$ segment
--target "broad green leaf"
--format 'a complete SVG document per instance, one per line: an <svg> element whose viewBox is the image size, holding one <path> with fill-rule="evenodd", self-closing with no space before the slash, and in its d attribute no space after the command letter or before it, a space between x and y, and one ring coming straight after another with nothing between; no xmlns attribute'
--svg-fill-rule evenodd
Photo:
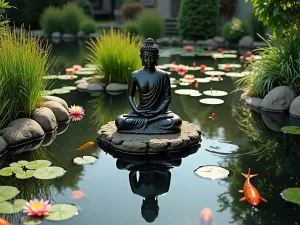
<svg viewBox="0 0 300 225"><path fill-rule="evenodd" d="M85 156L81 157L78 157L74 158L73 162L76 164L80 165L91 164L95 162L96 160L97 162L97 158L93 156Z"/></svg>
<svg viewBox="0 0 300 225"><path fill-rule="evenodd" d="M290 134L300 134L300 127L296 126L284 126L286 127L282 127L281 130L282 132Z"/></svg>
<svg viewBox="0 0 300 225"><path fill-rule="evenodd" d="M28 171L23 171L19 173L16 173L16 177L19 179L27 179L32 177L34 172L34 170L26 170Z"/></svg>
<svg viewBox="0 0 300 225"><path fill-rule="evenodd" d="M281 195L283 199L292 203L294 203L300 205L300 188L288 188L284 190L283 190L281 194Z"/></svg>
<svg viewBox="0 0 300 225"><path fill-rule="evenodd" d="M8 186L0 186L0 202L2 202L13 198L18 195L19 191L16 187Z"/></svg>
<svg viewBox="0 0 300 225"><path fill-rule="evenodd" d="M277 15L279 10L279 6L276 6L273 10L273 16L276 16Z"/></svg>
<svg viewBox="0 0 300 225"><path fill-rule="evenodd" d="M45 217L47 220L56 221L60 221L67 220L77 215L78 214L78 210L76 206L69 204L55 204L57 205L52 205L50 209L49 210L49 214Z"/></svg>
<svg viewBox="0 0 300 225"><path fill-rule="evenodd" d="M63 168L59 167L43 167L45 168L40 168L34 171L33 176L38 179L52 179L60 177L64 175L66 171Z"/></svg>
<svg viewBox="0 0 300 225"><path fill-rule="evenodd" d="M28 165L28 161L22 160L20 161L9 164L11 165L8 166L13 167L22 167L26 165L27 163Z"/></svg>
<svg viewBox="0 0 300 225"><path fill-rule="evenodd" d="M49 167L52 163L50 161L46 160L35 160L37 161L32 161L25 165L27 169L37 169L45 167Z"/></svg>
<svg viewBox="0 0 300 225"><path fill-rule="evenodd" d="M229 173L229 171L221 167L217 166L204 166L200 167L194 171L197 175L201 177L210 179L214 180L219 179L224 179L228 177Z"/></svg>
<svg viewBox="0 0 300 225"><path fill-rule="evenodd" d="M22 220L23 224L26 225L37 225L42 223L42 221L39 217L25 216L27 217L23 217Z"/></svg>
<svg viewBox="0 0 300 225"><path fill-rule="evenodd" d="M23 210L23 208L25 205L27 201L22 199L16 199L12 205L10 202L4 201L5 202L0 202L0 214L12 214L17 213Z"/></svg>
<svg viewBox="0 0 300 225"><path fill-rule="evenodd" d="M20 167L7 167L0 170L0 176L10 176L14 173L17 174L15 173L19 173L23 171L24 170Z"/></svg>

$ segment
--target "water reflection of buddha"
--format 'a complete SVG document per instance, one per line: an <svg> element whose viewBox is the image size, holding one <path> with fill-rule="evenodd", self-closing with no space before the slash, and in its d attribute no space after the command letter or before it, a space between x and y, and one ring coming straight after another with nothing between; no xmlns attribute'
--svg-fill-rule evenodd
<svg viewBox="0 0 300 225"><path fill-rule="evenodd" d="M170 80L168 74L164 71L156 68L159 55L159 50L153 39L147 38L142 46L140 50L140 55L144 68L133 72L130 77L128 94L130 106L134 110L127 114L121 115L114 121L120 133L152 134L175 133L179 133L181 129L182 121L180 117L168 109L169 104L171 103L171 89ZM139 94L139 105L135 104L134 98L137 87Z"/></svg>
<svg viewBox="0 0 300 225"><path fill-rule="evenodd" d="M158 215L159 214L158 197L164 194L168 193L170 185L171 179L171 172L168 170L176 166L180 166L182 159L167 162L157 163L131 163L123 160L117 159L117 167L120 169L126 169L130 171L129 176L129 180L132 192L144 198L142 203L141 210L142 217L149 223L154 222ZM137 171L139 174L139 178L137 178Z"/></svg>

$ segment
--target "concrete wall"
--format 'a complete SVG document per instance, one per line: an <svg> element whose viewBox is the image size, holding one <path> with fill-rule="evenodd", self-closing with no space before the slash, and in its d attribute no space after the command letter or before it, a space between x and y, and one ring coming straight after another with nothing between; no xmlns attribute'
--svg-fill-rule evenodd
<svg viewBox="0 0 300 225"><path fill-rule="evenodd" d="M171 16L171 0L156 0L156 8L159 13L164 17L162 18L170 18Z"/></svg>
<svg viewBox="0 0 300 225"><path fill-rule="evenodd" d="M111 6L112 8L111 1L109 0L110 1L107 0L103 0L103 11L109 11L107 12L111 11Z"/></svg>
<svg viewBox="0 0 300 225"><path fill-rule="evenodd" d="M245 3L245 0L237 0L237 4L235 14L234 16L241 19L243 21L249 26L250 24L250 15L252 11L252 4L251 2Z"/></svg>

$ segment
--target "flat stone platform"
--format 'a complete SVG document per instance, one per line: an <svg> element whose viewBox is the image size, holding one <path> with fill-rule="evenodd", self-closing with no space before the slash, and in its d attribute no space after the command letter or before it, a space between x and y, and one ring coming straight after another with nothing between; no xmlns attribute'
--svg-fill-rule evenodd
<svg viewBox="0 0 300 225"><path fill-rule="evenodd" d="M130 153L146 153L153 154L163 152L174 152L182 150L197 145L201 142L201 131L195 126L187 121L183 121L181 129L181 133L171 134L146 135L144 134L128 134L118 133L114 120L100 127L102 128L97 132L98 136L98 140L101 144L120 151Z"/></svg>

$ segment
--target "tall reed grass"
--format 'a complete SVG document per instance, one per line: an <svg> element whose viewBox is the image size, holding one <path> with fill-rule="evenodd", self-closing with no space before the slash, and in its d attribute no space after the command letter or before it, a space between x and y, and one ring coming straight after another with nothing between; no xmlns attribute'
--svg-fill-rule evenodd
<svg viewBox="0 0 300 225"><path fill-rule="evenodd" d="M138 39L134 36L127 32L122 33L121 31L117 31L112 28L108 31L104 30L101 33L101 37L91 41L87 43L87 47L91 53L88 57L89 63L95 64L99 66L100 70L99 72L103 75L105 80L110 83L112 82L121 83L127 83L132 72L141 68L142 67L141 60L139 56L140 47L142 44L142 40Z"/></svg>
<svg viewBox="0 0 300 225"><path fill-rule="evenodd" d="M42 100L42 91L46 89L47 81L43 77L52 66L53 64L53 60L49 61L49 56L51 48L47 43L43 45L37 37L32 37L29 31L27 34L23 29L17 32L15 28L10 29L8 27L5 35L0 35L0 88L1 92L0 99L1 105L6 104L5 108L1 112L2 125L15 119L22 117L29 117L34 109L40 105Z"/></svg>
<svg viewBox="0 0 300 225"><path fill-rule="evenodd" d="M4 0L0 0L0 33L2 33L6 24L8 23L8 20L6 20L3 14L4 14L4 9L10 8L9 3Z"/></svg>

